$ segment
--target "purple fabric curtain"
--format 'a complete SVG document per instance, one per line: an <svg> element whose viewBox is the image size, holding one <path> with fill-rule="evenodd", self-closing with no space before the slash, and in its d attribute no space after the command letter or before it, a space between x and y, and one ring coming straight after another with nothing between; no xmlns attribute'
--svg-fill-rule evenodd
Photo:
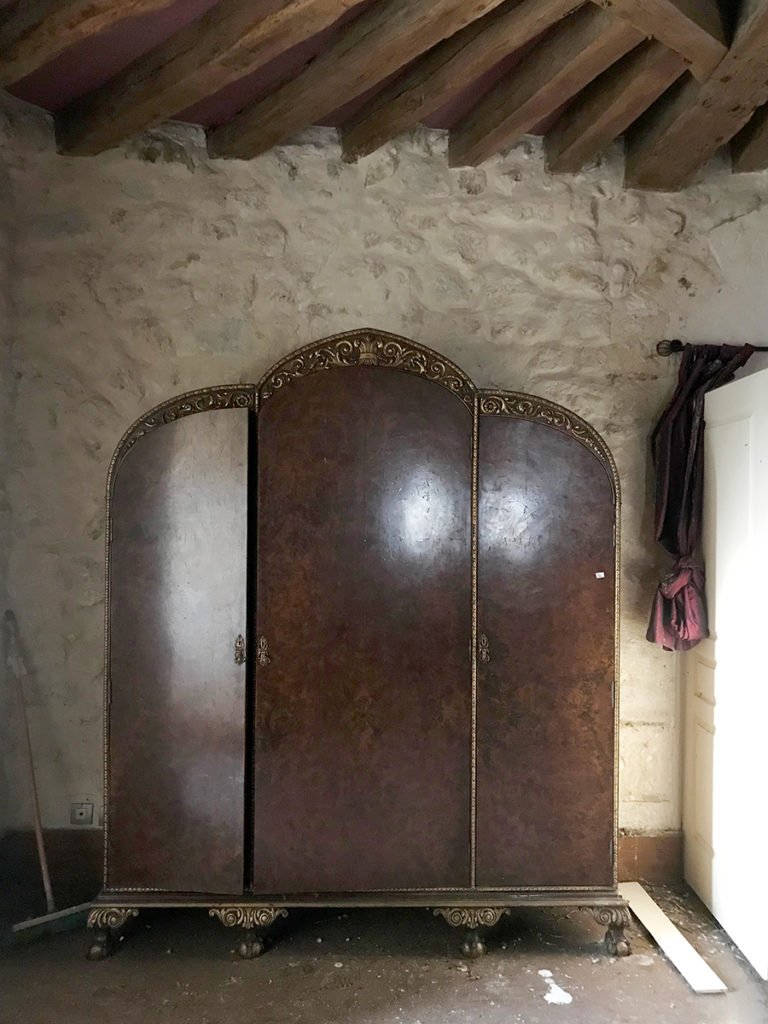
<svg viewBox="0 0 768 1024"><path fill-rule="evenodd" d="M704 397L707 392L732 380L736 371L746 363L754 350L749 346L687 345L683 352L676 390L670 403L656 425L651 437L652 456L656 474L655 537L675 560L671 572L661 581L654 598L646 639L669 650L684 651L693 647L708 635L704 569L699 552L702 533Z"/></svg>

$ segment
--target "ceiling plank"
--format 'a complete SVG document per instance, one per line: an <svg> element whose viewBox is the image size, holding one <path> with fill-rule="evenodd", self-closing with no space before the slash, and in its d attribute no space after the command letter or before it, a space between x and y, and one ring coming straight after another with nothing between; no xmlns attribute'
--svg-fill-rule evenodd
<svg viewBox="0 0 768 1024"><path fill-rule="evenodd" d="M731 143L732 166L735 172L752 172L768 169L768 103L755 112L752 118Z"/></svg>
<svg viewBox="0 0 768 1024"><path fill-rule="evenodd" d="M625 18L646 36L655 38L680 54L690 62L692 72L699 81L706 81L726 54L727 48L722 18L718 0L594 0L601 5Z"/></svg>
<svg viewBox="0 0 768 1024"><path fill-rule="evenodd" d="M482 98L475 108L451 131L449 141L449 161L452 166L477 165L502 148L510 145L550 115L631 49L643 41L643 36L626 21L592 7L585 7L570 15L538 43L520 63Z"/></svg>
<svg viewBox="0 0 768 1024"><path fill-rule="evenodd" d="M512 6L505 5L441 43L419 59L369 101L342 130L342 146L345 160L352 161L370 153L394 137L413 127L449 101L479 77L509 54L527 44L579 6L578 0L524 0Z"/></svg>
<svg viewBox="0 0 768 1024"><path fill-rule="evenodd" d="M361 0L280 0L271 4L271 12L265 13L265 4L254 4L252 0L222 0L209 12L139 59L105 85L63 111L57 119L57 137L61 151L77 155L91 155L117 145L121 142L197 103L334 23Z"/></svg>
<svg viewBox="0 0 768 1024"><path fill-rule="evenodd" d="M228 122L209 134L209 149L213 156L249 158L267 150L361 94L435 45L496 8L502 0L381 0L351 23L332 46L313 60L300 74L262 99L250 105Z"/></svg>
<svg viewBox="0 0 768 1024"><path fill-rule="evenodd" d="M59 54L81 40L105 31L120 21L170 6L172 0L20 0L8 10L0 23L0 86L5 86L20 80L52 60Z"/></svg>
<svg viewBox="0 0 768 1024"><path fill-rule="evenodd" d="M746 0L744 13L731 48L713 76L702 86L687 75L642 118L629 134L627 139L626 180L633 187L672 191L684 186L700 167L713 157L719 148L729 142L749 120L757 107L768 101L768 0Z"/></svg>
<svg viewBox="0 0 768 1024"><path fill-rule="evenodd" d="M658 42L648 41L631 52L587 87L566 110L546 136L545 145L549 169L558 172L576 172L593 159L643 114L686 70L687 64L682 56Z"/></svg>

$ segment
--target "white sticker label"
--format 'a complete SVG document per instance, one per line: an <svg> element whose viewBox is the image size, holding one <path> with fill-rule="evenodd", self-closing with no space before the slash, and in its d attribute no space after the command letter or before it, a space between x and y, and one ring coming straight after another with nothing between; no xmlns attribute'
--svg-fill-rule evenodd
<svg viewBox="0 0 768 1024"><path fill-rule="evenodd" d="M595 578L598 579L604 579L605 577L605 573L603 572L596 572L595 574Z"/></svg>

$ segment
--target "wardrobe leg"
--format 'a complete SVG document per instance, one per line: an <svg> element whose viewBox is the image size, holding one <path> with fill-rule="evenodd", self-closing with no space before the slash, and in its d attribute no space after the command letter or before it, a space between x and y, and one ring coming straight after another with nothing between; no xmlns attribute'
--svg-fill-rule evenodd
<svg viewBox="0 0 768 1024"><path fill-rule="evenodd" d="M501 907L482 907L462 908L449 907L434 909L433 914L442 916L450 926L466 929L462 944L462 951L465 956L473 958L483 955L486 950L484 936L487 929L496 925L502 916L509 913L509 909Z"/></svg>
<svg viewBox="0 0 768 1024"><path fill-rule="evenodd" d="M266 937L255 930L251 929L244 929L241 940L237 947L237 955L243 959L254 959L260 956L266 951L267 947Z"/></svg>
<svg viewBox="0 0 768 1024"><path fill-rule="evenodd" d="M631 952L630 944L625 934L625 929L629 927L631 918L627 907L599 907L593 909L593 915L599 924L606 926L605 947L610 956L628 956Z"/></svg>
<svg viewBox="0 0 768 1024"><path fill-rule="evenodd" d="M244 959L253 959L262 955L270 945L267 930L278 918L287 916L286 908L244 906L240 905L210 907L209 915L218 918L225 927L237 927L243 929L242 937L237 947L237 955Z"/></svg>
<svg viewBox="0 0 768 1024"><path fill-rule="evenodd" d="M463 955L469 958L477 958L484 955L486 951L486 947L484 937L484 932L478 928L473 929L469 929L465 932L461 947Z"/></svg>
<svg viewBox="0 0 768 1024"><path fill-rule="evenodd" d="M138 908L121 908L98 907L91 910L88 916L87 926L92 932L92 940L86 955L89 960L96 961L105 959L113 954L115 947L114 938L130 918L135 918L138 914Z"/></svg>

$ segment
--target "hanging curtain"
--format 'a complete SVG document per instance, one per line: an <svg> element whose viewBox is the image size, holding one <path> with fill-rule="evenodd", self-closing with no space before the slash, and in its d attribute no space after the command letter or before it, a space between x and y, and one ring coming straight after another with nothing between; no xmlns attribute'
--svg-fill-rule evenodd
<svg viewBox="0 0 768 1024"><path fill-rule="evenodd" d="M691 648L708 636L704 567L699 552L702 534L704 398L707 392L732 380L736 371L747 362L754 349L748 346L686 345L683 351L676 392L656 425L651 437L652 456L656 474L655 537L676 560L671 572L662 580L655 595L646 639L670 650L683 651Z"/></svg>

